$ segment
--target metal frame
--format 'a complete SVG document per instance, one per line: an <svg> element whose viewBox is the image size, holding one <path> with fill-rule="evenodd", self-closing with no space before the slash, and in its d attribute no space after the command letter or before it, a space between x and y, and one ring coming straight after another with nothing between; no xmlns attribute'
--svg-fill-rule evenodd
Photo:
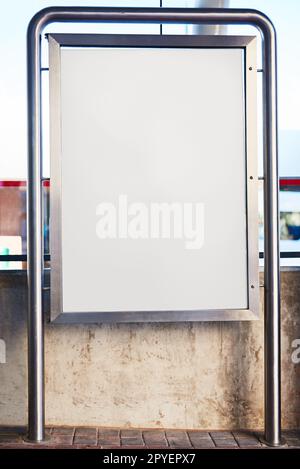
<svg viewBox="0 0 300 469"><path fill-rule="evenodd" d="M146 35L86 34L49 34L50 106L51 187L50 196L52 208L50 222L51 244L51 320L57 323L91 323L114 322L164 322L248 320L259 319L259 276L258 261L259 257L257 236L258 230L258 201L256 105L256 36L228 36ZM153 311L77 312L63 311L63 290L62 273L63 269L62 234L62 182L61 178L62 170L62 148L60 123L62 119L61 112L61 47L112 47L125 48L129 47L150 48L189 48L226 49L233 48L242 50L244 58L244 108L245 158L246 162L245 169L245 203L247 226L246 248L247 252L247 308L242 309Z"/></svg>
<svg viewBox="0 0 300 469"><path fill-rule="evenodd" d="M274 26L267 16L257 10L241 9L181 9L137 8L62 7L51 7L40 11L30 21L27 34L28 131L28 192L27 196L28 276L29 301L28 308L28 378L29 388L28 401L29 407L28 411L29 439L35 441L41 441L45 438L44 365L44 345L42 297L43 253L42 240L41 161L41 34L45 26L53 22L121 22L205 24L236 24L253 25L260 31L263 39L263 78L264 152L264 193L265 223L264 227L265 285L264 311L265 317L265 440L272 446L281 445L280 355L280 293L278 191L279 187L278 174L277 139L277 95L276 34Z"/></svg>

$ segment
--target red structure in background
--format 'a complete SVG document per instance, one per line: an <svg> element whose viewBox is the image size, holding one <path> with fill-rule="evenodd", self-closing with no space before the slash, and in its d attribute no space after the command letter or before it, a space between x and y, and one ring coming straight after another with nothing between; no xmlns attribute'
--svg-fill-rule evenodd
<svg viewBox="0 0 300 469"><path fill-rule="evenodd" d="M300 191L300 178L280 178L280 190L283 191Z"/></svg>
<svg viewBox="0 0 300 469"><path fill-rule="evenodd" d="M280 178L280 190L295 190L300 191L300 177L298 178ZM0 188L3 187L25 187L26 185L26 181L24 180L0 180ZM49 187L50 185L50 179L46 179L42 181L44 187Z"/></svg>
<svg viewBox="0 0 300 469"><path fill-rule="evenodd" d="M26 180L0 180L0 188L3 187L26 187ZM45 187L49 187L50 185L50 181L49 179L45 179L44 181L43 179L43 186Z"/></svg>
<svg viewBox="0 0 300 469"><path fill-rule="evenodd" d="M26 253L26 180L0 180L0 236L22 236L22 252ZM49 202L50 180L48 177L43 180L43 189L46 207L45 216L45 227L46 253L48 248L48 226ZM300 177L296 178L280 178L280 191L300 192ZM298 257L300 253L281 253L281 257ZM9 255L13 255L16 253L9 253ZM263 257L262 252L259 257ZM24 253L21 258L26 256Z"/></svg>

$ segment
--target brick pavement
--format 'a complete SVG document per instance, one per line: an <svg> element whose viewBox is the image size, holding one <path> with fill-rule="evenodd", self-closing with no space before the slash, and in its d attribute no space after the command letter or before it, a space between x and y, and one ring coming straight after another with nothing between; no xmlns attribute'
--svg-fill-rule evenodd
<svg viewBox="0 0 300 469"><path fill-rule="evenodd" d="M207 431L185 430L151 429L117 429L82 427L51 427L46 429L47 440L38 444L33 444L26 441L25 427L0 427L0 449L9 448L78 448L111 449L126 448L137 449L141 448L152 449L208 449L217 448L237 449L266 448L262 438L262 432L237 430L229 431ZM295 448L300 448L300 430L288 430L283 433L286 447Z"/></svg>

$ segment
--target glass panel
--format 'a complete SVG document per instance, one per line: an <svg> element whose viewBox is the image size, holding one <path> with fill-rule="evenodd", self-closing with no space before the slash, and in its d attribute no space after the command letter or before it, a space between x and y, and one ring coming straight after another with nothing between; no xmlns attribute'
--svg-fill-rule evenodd
<svg viewBox="0 0 300 469"><path fill-rule="evenodd" d="M26 183L24 180L20 181L12 180L4 180L0 182L0 256L17 255L25 255L27 238L26 233ZM43 184L44 225L44 250L45 254L49 254L49 180L45 180ZM11 261L7 259L2 262L0 257L0 270L6 270L27 268L25 260Z"/></svg>
<svg viewBox="0 0 300 469"><path fill-rule="evenodd" d="M26 188L24 182L16 181L0 181L0 255L18 255L26 253ZM20 269L23 267L22 262L12 262L7 260L0 263L0 269Z"/></svg>
<svg viewBox="0 0 300 469"><path fill-rule="evenodd" d="M298 190L291 190L287 189L280 192L280 204L281 250L283 252L300 252L300 192L298 187ZM285 258L281 260L281 265L291 265L295 266L300 264L299 258L293 258L287 259Z"/></svg>
<svg viewBox="0 0 300 469"><path fill-rule="evenodd" d="M280 184L281 188L279 196L280 216L280 235L281 239L280 248L282 253L291 253L291 257L281 257L281 266L300 266L300 257L292 257L293 253L300 252L300 179L281 179ZM259 248L260 252L263 252L264 235L263 230L263 185L261 182L259 190ZM263 265L263 259L260 260L260 265Z"/></svg>

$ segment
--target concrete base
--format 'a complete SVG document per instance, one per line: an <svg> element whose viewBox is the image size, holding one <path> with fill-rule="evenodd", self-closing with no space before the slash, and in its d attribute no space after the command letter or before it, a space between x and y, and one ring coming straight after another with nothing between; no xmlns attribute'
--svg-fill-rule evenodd
<svg viewBox="0 0 300 469"><path fill-rule="evenodd" d="M133 427L142 428L239 429L263 428L263 319L251 322L156 324L46 325L46 419L48 425L99 426L128 428ZM14 274L1 272L0 277L0 338L6 342L6 363L0 363L0 425L27 425L27 350L26 327L27 298L25 273ZM300 428L300 271L282 272L282 394L283 428ZM49 307L46 297L45 308Z"/></svg>

